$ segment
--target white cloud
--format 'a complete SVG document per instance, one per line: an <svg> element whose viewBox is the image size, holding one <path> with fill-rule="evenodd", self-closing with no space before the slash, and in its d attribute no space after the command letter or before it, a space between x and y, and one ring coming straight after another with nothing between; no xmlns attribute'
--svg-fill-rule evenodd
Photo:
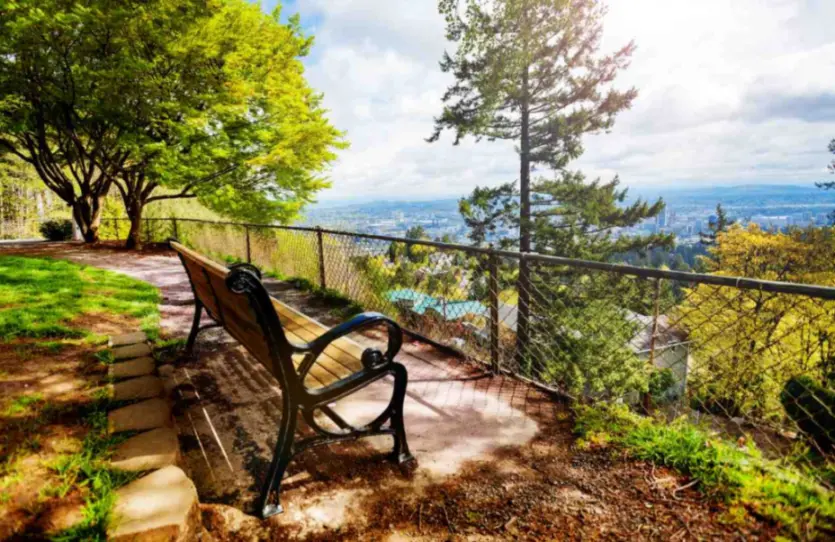
<svg viewBox="0 0 835 542"><path fill-rule="evenodd" d="M632 110L622 114L611 133L587 137L585 155L575 164L591 175L619 175L627 185L757 182L812 182L822 178L828 140L835 136L835 89L830 81L835 63L835 38L826 25L835 18L835 1L821 0L610 0L603 47L610 51L633 38L639 46L629 70L620 77L619 86L635 85L640 92ZM441 107L441 96L450 81L437 64L445 47L443 21L433 0L297 0L287 11L299 11L315 35L314 51L307 63L310 83L323 92L334 125L348 132L351 148L342 152L331 173L334 187L320 196L322 200L450 197L465 194L478 184L495 184L517 178L517 158L510 142L466 142L453 147L449 136L434 144L424 142Z"/></svg>

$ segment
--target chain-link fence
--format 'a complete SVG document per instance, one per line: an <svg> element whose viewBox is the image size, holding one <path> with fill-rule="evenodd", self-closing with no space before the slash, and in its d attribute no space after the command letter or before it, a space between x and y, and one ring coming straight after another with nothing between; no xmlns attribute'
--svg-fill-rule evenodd
<svg viewBox="0 0 835 542"><path fill-rule="evenodd" d="M41 222L32 220L11 220L7 221L0 221L0 240L40 239L42 236L39 229Z"/></svg>
<svg viewBox="0 0 835 542"><path fill-rule="evenodd" d="M817 461L832 454L835 431L835 288L644 268L407 239L320 229L220 223L181 219L151 219L144 222L145 240L162 241L172 236L216 259L247 261L274 275L349 301L358 309L378 311L394 317L413 333L456 350L496 371L503 371L579 401L613 400L674 417L684 416L732 438L755 444L769 457ZM125 237L127 221L109 220L102 225L103 238Z"/></svg>

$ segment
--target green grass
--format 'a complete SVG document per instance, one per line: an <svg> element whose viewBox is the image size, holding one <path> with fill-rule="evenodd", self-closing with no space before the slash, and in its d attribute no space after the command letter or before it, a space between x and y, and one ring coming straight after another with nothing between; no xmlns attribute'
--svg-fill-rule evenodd
<svg viewBox="0 0 835 542"><path fill-rule="evenodd" d="M696 480L701 490L714 498L726 501L735 514L744 508L759 516L776 522L791 536L806 539L825 538L835 533L835 498L829 490L817 482L820 476L807 470L764 458L759 450L752 444L740 447L682 418L671 423L640 416L631 412L625 405L598 405L593 406L577 406L574 430L581 436L577 443L580 448L608 447L613 446L626 451L632 457L676 469Z"/></svg>
<svg viewBox="0 0 835 542"><path fill-rule="evenodd" d="M9 405L5 410L5 415L10 416L20 415L30 411L30 407L38 404L44 401L43 395L39 393L33 393L18 396L13 398Z"/></svg>
<svg viewBox="0 0 835 542"><path fill-rule="evenodd" d="M85 315L121 315L139 319L141 328L153 340L159 340L159 292L154 286L121 274L60 260L4 256L0 256L0 343L19 339L35 339L15 345L15 352L23 362L42 356L54 355L70 344L99 345L107 338L83 328L76 318ZM115 438L108 435L106 409L109 404L105 388L92 393L92 401L77 414L89 431L78 449L68 449L47 465L56 474L54 482L41 490L44 497L64 497L77 488L84 494L83 519L78 525L55 536L58 541L104 540L117 488L134 478L134 474L111 470L107 462L112 447L124 437ZM13 398L4 408L7 416L27 415L32 418L32 435L21 445L20 450L37 451L43 444L34 432L36 427L59 413L59 407L46 403L40 394L27 394ZM0 500L9 500L7 486L21 481L25 478L16 456L0 463ZM101 364L113 362L110 350L102 350L93 355Z"/></svg>
<svg viewBox="0 0 835 542"><path fill-rule="evenodd" d="M158 290L153 286L125 275L61 260L7 256L0 256L0 340L7 341L20 337L33 338L68 339L89 337L90 333L73 325L73 319L83 314L107 313L134 317L140 319L142 329L153 339L158 337L159 316L157 307L160 297ZM47 348L59 348L54 341L41 346Z"/></svg>
<svg viewBox="0 0 835 542"><path fill-rule="evenodd" d="M75 488L86 489L85 505L82 509L82 520L74 526L53 536L52 540L60 542L81 541L106 541L106 532L115 500L115 490L136 478L138 474L110 469L107 462L113 448L125 438L109 435L107 431L107 418L106 409L109 401L100 398L95 401L84 420L89 429L80 449L77 453L61 455L48 465L58 476L58 483L45 490L45 495L63 497Z"/></svg>

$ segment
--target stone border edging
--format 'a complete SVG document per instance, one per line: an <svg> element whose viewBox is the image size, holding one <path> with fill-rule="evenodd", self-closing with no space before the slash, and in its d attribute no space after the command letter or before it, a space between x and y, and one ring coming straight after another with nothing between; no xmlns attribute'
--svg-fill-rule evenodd
<svg viewBox="0 0 835 542"><path fill-rule="evenodd" d="M116 362L109 367L108 376L117 382L109 384L110 397L117 402L132 402L108 412L108 432L115 433L130 431L141 431L117 447L110 460L112 468L138 472L151 471L116 491L116 499L107 533L108 540L163 540L181 542L193 540L202 527L199 499L194 483L177 464L181 457L178 433L176 429L168 397L172 389L170 377L174 367L168 366L158 371L146 336L142 331L109 337L108 344Z"/></svg>

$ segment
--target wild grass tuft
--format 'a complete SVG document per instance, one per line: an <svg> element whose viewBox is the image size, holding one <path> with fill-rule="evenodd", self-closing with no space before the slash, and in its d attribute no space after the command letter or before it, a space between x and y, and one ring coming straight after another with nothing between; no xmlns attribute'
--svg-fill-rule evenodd
<svg viewBox="0 0 835 542"><path fill-rule="evenodd" d="M18 396L13 398L5 411L5 416L14 416L23 414L29 412L32 407L44 401L43 395L39 393L32 393Z"/></svg>
<svg viewBox="0 0 835 542"><path fill-rule="evenodd" d="M108 435L107 427L106 400L100 398L94 402L85 418L85 422L89 430L81 445L81 449L74 453L59 456L48 465L58 476L58 483L50 488L50 493L55 496L64 497L75 488L80 488L86 492L85 504L82 510L83 520L76 525L54 536L53 540L63 542L86 540L106 540L106 532L115 498L115 490L134 479L138 475L109 468L107 461L114 446L125 438Z"/></svg>
<svg viewBox="0 0 835 542"><path fill-rule="evenodd" d="M704 428L695 425L683 418L670 423L640 416L632 412L624 405L596 405L592 406L578 406L576 410L575 429L580 437L577 443L580 448L601 448L615 446L626 451L634 458L677 469L697 481L701 490L714 498L725 500L738 514L740 505L760 516L776 522L792 536L808 539L830 535L835 531L835 497L830 490L819 483L817 474L804 471L795 466L764 458L759 450L752 444L741 446L721 438Z"/></svg>

